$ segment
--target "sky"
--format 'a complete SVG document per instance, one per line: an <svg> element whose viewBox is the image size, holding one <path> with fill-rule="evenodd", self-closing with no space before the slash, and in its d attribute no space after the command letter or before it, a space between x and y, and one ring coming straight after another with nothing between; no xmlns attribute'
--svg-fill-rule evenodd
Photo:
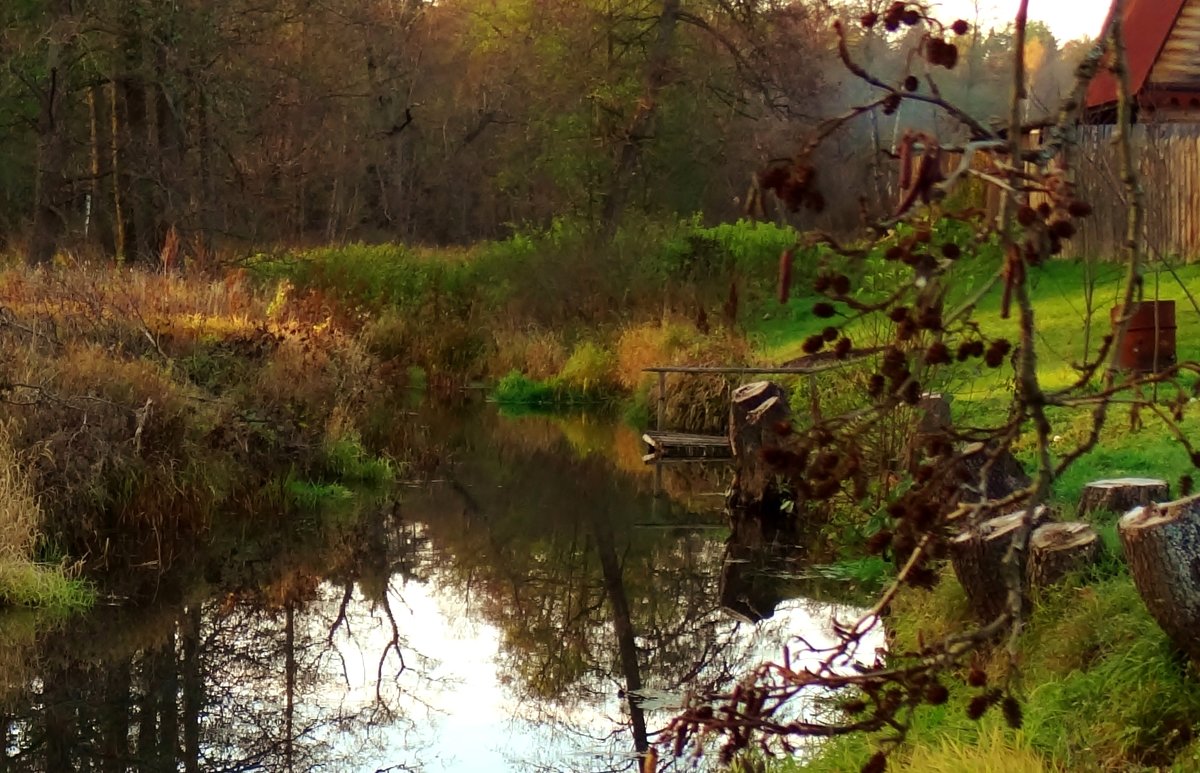
<svg viewBox="0 0 1200 773"><path fill-rule="evenodd" d="M1110 0L1030 0L1029 11L1030 19L1045 22L1060 42L1083 37L1094 37L1098 35L1110 4ZM935 16L953 19L960 17L972 22L975 15L975 6L979 6L981 25L985 29L992 26L1001 27L1014 20L1020 0L932 0L930 4L941 8L941 13L935 12Z"/></svg>

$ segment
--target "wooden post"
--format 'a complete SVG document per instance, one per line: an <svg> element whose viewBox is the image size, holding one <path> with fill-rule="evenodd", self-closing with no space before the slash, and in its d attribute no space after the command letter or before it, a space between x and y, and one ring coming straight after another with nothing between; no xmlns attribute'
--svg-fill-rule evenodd
<svg viewBox="0 0 1200 773"><path fill-rule="evenodd" d="M1004 561L1016 532L1022 524L1026 511L1022 510L988 520L954 538L948 545L955 573L967 596L974 611L987 623L997 617L1007 608L1008 588L1005 582ZM1049 512L1040 505L1034 511L1032 524L1035 528L1048 520ZM1026 568L1023 564L1021 571L1023 576Z"/></svg>
<svg viewBox="0 0 1200 773"><path fill-rule="evenodd" d="M666 373L661 370L658 374L658 394L656 418L656 430L662 430L665 419L666 395L665 391L666 379Z"/></svg>
<svg viewBox="0 0 1200 773"><path fill-rule="evenodd" d="M1099 558L1101 545L1098 535L1090 525L1083 523L1049 523L1037 528L1031 536L1028 569L1030 587L1043 587L1055 584L1072 571L1093 563Z"/></svg>
<svg viewBox="0 0 1200 773"><path fill-rule="evenodd" d="M1119 520L1118 531L1135 585L1152 616L1175 645L1195 661L1200 662L1200 539L1200 496L1193 496L1186 499L1134 508Z"/></svg>
<svg viewBox="0 0 1200 773"><path fill-rule="evenodd" d="M1079 512L1080 517L1097 512L1127 513L1135 507L1149 505L1156 501L1166 501L1169 496L1169 486L1166 480L1143 478L1123 478L1119 479L1094 481L1085 486L1080 499Z"/></svg>

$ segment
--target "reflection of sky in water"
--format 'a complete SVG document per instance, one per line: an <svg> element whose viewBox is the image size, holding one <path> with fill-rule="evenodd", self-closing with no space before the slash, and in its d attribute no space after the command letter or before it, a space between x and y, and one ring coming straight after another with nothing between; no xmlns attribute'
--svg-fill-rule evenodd
<svg viewBox="0 0 1200 773"><path fill-rule="evenodd" d="M456 593L440 591L434 584L396 582L391 589L392 609L404 641L405 670L394 652L384 662L381 695L403 720L375 727L356 750L345 749L351 738L331 739L335 746L362 762L356 770L495 771L558 770L566 771L601 770L624 767L632 748L614 678L580 699L549 708L521 700L499 675L501 638L498 629L479 620ZM380 657L392 637L386 616L356 595L344 625L333 639L335 653L325 665L331 678L321 699L348 712L369 709L376 700L376 675ZM749 668L761 661L780 658L782 643L797 635L819 648L835 642L829 621L834 613L844 622L851 620L857 610L801 600L783 601L772 618L752 626L717 614L719 638L727 642L734 656L723 660ZM663 727L673 714L677 696L648 689L655 710L649 712L651 729ZM341 593L329 587L322 590L322 601L310 608L334 616ZM874 660L874 648L882 644L882 633L871 634L859 659ZM808 662L793 639L791 646L793 664ZM309 622L327 631L331 620L321 619Z"/></svg>

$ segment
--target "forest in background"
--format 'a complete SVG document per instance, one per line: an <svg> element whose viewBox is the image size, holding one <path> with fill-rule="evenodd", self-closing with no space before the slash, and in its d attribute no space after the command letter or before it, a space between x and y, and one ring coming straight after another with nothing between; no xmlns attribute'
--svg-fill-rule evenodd
<svg viewBox="0 0 1200 773"><path fill-rule="evenodd" d="M130 261L211 260L213 255L254 247L355 241L459 244L500 237L519 227L542 227L563 216L611 228L630 212L662 219L701 212L710 223L739 217L754 171L793 150L794 142L823 119L865 99L869 88L844 71L829 26L837 13L853 18L872 4L773 0L275 0L175 0L14 0L0 10L0 248L43 264L63 249L81 257L121 256ZM903 128L938 129L933 112L907 101L896 116L869 116L826 146L818 173L837 174L840 183L821 214L766 213L794 225L846 230L861 220L860 192L882 193L890 177L879 165ZM1002 115L1013 32L971 27L954 73L938 76L944 96L978 116ZM1057 41L1046 28L1031 23L1027 45L1033 115L1056 104L1084 45ZM924 75L925 61L907 58L910 40L855 26L855 55L886 76Z"/></svg>

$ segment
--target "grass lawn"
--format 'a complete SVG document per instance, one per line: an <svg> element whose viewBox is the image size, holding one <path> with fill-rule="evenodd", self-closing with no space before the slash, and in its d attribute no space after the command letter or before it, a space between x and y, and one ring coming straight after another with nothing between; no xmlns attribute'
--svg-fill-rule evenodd
<svg viewBox="0 0 1200 773"><path fill-rule="evenodd" d="M1182 663L1141 602L1119 553L1114 513L1093 517L1108 555L1098 568L1044 593L1021 640L1016 691L1025 709L1023 727L1014 731L995 710L978 722L966 718L965 705L978 691L956 680L947 705L918 709L910 740L892 756L887 770L998 773L1089 770L1200 770L1200 682L1195 671ZM1065 387L1077 378L1072 365L1095 353L1110 328L1109 311L1122 293L1122 267L1064 260L1030 271L1038 327L1037 350L1041 382L1049 390ZM1142 411L1142 426L1134 428L1128 406L1113 405L1100 445L1057 480L1052 497L1064 517L1071 517L1082 486L1093 480L1133 475L1167 479L1176 495L1179 476L1195 471L1188 454L1157 417ZM943 580L933 592L905 589L888 616L891 652L899 654L972 625L962 590L947 567ZM952 395L956 422L974 427L1002 421L1011 396L1012 366L991 369L975 362L951 367L941 383L928 386ZM803 356L802 341L831 323L813 316L814 295L757 311L751 335L760 357L782 363ZM1154 265L1145 278L1145 297L1176 300L1178 361L1200 360L1200 313L1191 299L1200 296L1200 266L1181 266L1173 272ZM815 758L782 760L768 765L770 771L857 771L875 750L869 737L853 736L824 743ZM1065 451L1087 435L1091 409L1053 409L1054 449ZM984 336L1017 339L1017 319L1001 320L997 289L981 301L976 317ZM956 265L953 295L963 299L986 281L992 268L976 257ZM890 323L849 321L843 331L862 347L882 343L891 336ZM1004 648L997 648L981 661L996 685L1004 684L1009 666ZM1200 442L1200 410L1185 417L1180 430ZM1019 455L1031 453L1032 439L1026 436L1015 446ZM1174 397L1177 386L1162 385L1159 398ZM887 275L863 280L886 289ZM1084 290L1093 281L1091 313ZM1190 390L1195 379L1184 375L1183 388ZM875 264L874 269L893 270L888 264Z"/></svg>
<svg viewBox="0 0 1200 773"><path fill-rule="evenodd" d="M1110 329L1109 312L1121 295L1124 276L1122 266L1064 260L1031 270L1031 286L1036 311L1039 374L1048 391L1067 386L1077 378L1073 365L1081 361L1085 352L1093 357ZM1193 468L1188 454L1156 417L1142 412L1143 428L1131 432L1129 409L1114 406L1100 447L1081 460L1055 484L1055 503L1069 509L1086 483L1095 479L1131 476L1161 477L1173 483ZM990 369L978 361L950 368L937 388L953 396L952 409L959 424L978 426L1000 421L1011 398L1012 367ZM832 321L813 316L814 295L793 298L786 306L773 305L756 310L750 335L762 359L782 363L803 356L803 339L820 331ZM1200 265L1150 271L1145 278L1145 297L1176 300L1177 350L1178 360L1200 360L1200 315L1190 298L1200 298ZM990 292L979 305L976 317L985 336L1017 339L1018 333L1016 314L1006 320L1000 317L1000 291ZM1085 435L1090 419L1088 410L1058 410L1052 413L1058 448L1066 449ZM991 268L980 259L962 261L955 269L954 297L965 298L989 279ZM846 323L845 332L860 345L871 345L887 340L891 329L883 329L879 320L854 320ZM1182 426L1186 435L1200 440L1200 418L1190 415ZM1094 287L1090 314L1085 291L1090 278ZM1162 396L1175 395L1174 386L1161 386ZM886 278L863 281L886 285ZM1029 440L1017 446L1018 452L1029 447ZM1193 378L1182 377L1189 387Z"/></svg>

